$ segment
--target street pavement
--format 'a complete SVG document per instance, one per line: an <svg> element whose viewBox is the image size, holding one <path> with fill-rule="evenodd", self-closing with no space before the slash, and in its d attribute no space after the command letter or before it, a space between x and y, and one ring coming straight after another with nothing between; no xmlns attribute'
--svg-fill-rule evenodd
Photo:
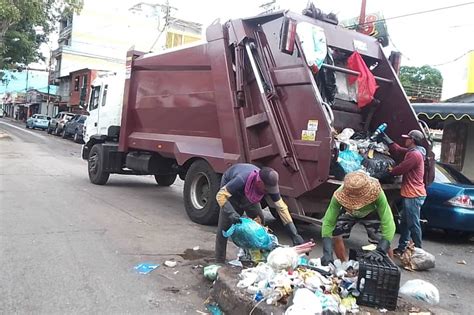
<svg viewBox="0 0 474 315"><path fill-rule="evenodd" d="M40 131L25 129L23 124L17 124L3 117L0 121L0 267L0 313L147 313L176 314L204 312L211 284L202 278L202 266L212 261L216 228L192 223L184 211L182 196L183 182L178 180L172 187L158 187L152 176L135 176L111 175L107 186L90 185L87 174L87 163L80 158L80 145ZM425 235L424 248L436 256L436 268L426 272L402 272L402 284L409 279L424 279L434 284L440 291L440 307L456 313L474 314L471 289L474 279L474 241L449 236L439 232L431 232ZM304 239L313 238L318 245L310 256L317 257L321 255L319 227L300 225ZM358 247L367 243L366 231L356 226L347 247ZM148 275L137 274L132 268L142 261L162 264ZM271 228L277 233L281 242L289 245L289 240L275 220L267 213ZM229 259L235 258L237 249L230 243L228 254ZM163 264L167 259L179 262L175 268L168 268Z"/></svg>

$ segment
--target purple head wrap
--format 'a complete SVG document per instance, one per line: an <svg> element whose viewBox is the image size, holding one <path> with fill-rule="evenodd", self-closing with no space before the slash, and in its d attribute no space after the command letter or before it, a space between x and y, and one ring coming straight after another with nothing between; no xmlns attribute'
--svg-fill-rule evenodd
<svg viewBox="0 0 474 315"><path fill-rule="evenodd" d="M259 172L255 170L248 176L248 177L246 181L245 188L245 195L248 200L253 204L260 202L263 198L264 196L264 192L260 191L258 188L257 183L260 178L259 176Z"/></svg>

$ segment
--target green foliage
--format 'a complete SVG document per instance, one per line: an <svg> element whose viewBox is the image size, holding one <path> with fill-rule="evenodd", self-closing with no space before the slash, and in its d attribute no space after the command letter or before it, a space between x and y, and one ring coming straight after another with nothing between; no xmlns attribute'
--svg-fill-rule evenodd
<svg viewBox="0 0 474 315"><path fill-rule="evenodd" d="M443 79L440 71L434 68L427 65L420 67L416 67L402 66L400 69L400 80L403 86L408 85L420 85L436 87L442 87Z"/></svg>
<svg viewBox="0 0 474 315"><path fill-rule="evenodd" d="M56 23L63 14L71 14L74 12L80 12L83 4L83 0L0 0L0 68L4 68L17 63L22 63L26 64L43 59L38 50L41 43L47 42L49 34L55 29ZM43 32L36 32L39 28Z"/></svg>
<svg viewBox="0 0 474 315"><path fill-rule="evenodd" d="M420 67L401 66L400 70L399 79L408 96L419 98L425 98L434 100L438 100L441 96L441 92L443 81L443 79L440 71L427 65Z"/></svg>

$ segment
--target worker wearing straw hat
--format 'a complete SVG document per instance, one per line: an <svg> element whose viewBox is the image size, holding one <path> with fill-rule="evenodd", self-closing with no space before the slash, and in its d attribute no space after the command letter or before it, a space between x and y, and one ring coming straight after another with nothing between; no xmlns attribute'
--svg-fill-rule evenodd
<svg viewBox="0 0 474 315"><path fill-rule="evenodd" d="M322 227L323 251L322 264L327 265L333 261L333 242L336 255L340 260L347 260L346 250L343 239L349 237L352 228L355 224L359 223L363 225L367 231L369 242L377 245L376 250L369 252L366 258L381 261L386 254L390 251L390 244L394 236L395 230L395 225L392 213L386 197L377 179L372 178L362 171L358 171L347 174L344 179L343 185L334 193L324 217Z"/></svg>

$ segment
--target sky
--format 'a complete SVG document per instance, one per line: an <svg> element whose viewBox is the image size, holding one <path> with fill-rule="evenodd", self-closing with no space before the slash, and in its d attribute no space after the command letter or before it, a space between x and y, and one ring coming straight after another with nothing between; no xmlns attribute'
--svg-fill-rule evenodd
<svg viewBox="0 0 474 315"><path fill-rule="evenodd" d="M387 26L391 41L391 49L400 51L403 55L402 64L407 65L420 66L425 64L436 65L448 62L474 48L474 1L458 0L367 0L367 13L382 12L387 21ZM198 1L170 0L170 5L178 8L177 14L183 16L183 18L192 19L207 25L217 18L224 20L231 18L250 16L261 11L257 4L270 2L272 0L222 0L218 1L204 0ZM313 3L325 12L335 12L341 20L358 16L360 12L361 0L318 0ZM299 12L306 6L308 0L277 0L276 2L281 8ZM406 17L391 19L390 18L422 11L456 5L470 3L469 5Z"/></svg>
<svg viewBox="0 0 474 315"><path fill-rule="evenodd" d="M385 49L388 55L391 50L401 51L402 55L402 65L415 66L429 65L434 66L444 73L449 72L451 62L470 50L474 50L474 1L460 0L367 0L367 13L380 12L385 16L390 39L390 46ZM229 19L252 16L264 10L258 6L273 0L202 0L198 1L182 0L169 0L169 5L177 9L174 16L184 19L202 23L204 29L218 18L223 22ZM361 0L316 0L315 5L326 13L335 12L341 20L358 16L360 12ZM123 0L119 2L114 0L95 0L93 5L108 9L111 3L128 8L139 2L156 3L164 4L167 0ZM289 9L299 13L307 4L308 0L275 0L277 6L281 9ZM400 17L408 14L457 5L463 5L457 7L405 17Z"/></svg>

